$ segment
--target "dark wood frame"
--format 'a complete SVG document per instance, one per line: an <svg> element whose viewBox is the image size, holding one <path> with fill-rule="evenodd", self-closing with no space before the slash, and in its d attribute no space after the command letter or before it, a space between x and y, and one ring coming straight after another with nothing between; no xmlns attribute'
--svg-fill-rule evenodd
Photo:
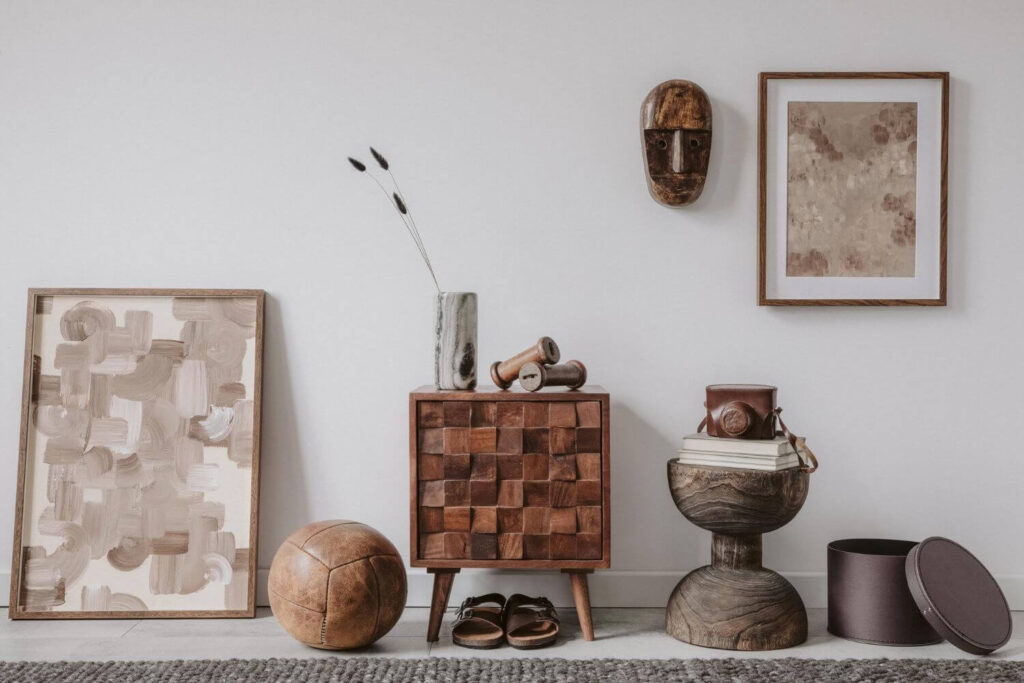
<svg viewBox="0 0 1024 683"><path fill-rule="evenodd" d="M443 391L430 386L422 386L409 394L410 502L410 567L426 567L428 572L435 575L427 637L430 642L437 640L442 617L447 605L455 574L464 568L557 569L569 575L578 615L585 640L594 640L587 575L595 569L609 568L611 560L610 451L610 396L604 388L596 385L586 385L577 390L566 391L559 386L528 393L518 387L508 391L488 386L472 391ZM601 453L602 533L602 558L590 560L522 560L424 559L419 558L418 509L419 499L417 404L422 401L442 401L447 400L481 402L510 401L525 402L596 401L601 403L602 448Z"/></svg>
<svg viewBox="0 0 1024 683"><path fill-rule="evenodd" d="M251 618L255 616L256 587L258 557L258 517L261 427L263 343L265 299L265 291L256 289L122 289L34 288L28 290L28 296L19 453L9 609L8 615L11 620L180 618ZM37 300L45 296L80 296L246 298L257 298L257 310L255 344L253 450L251 494L250 547L247 608L242 610L182 610L47 612L24 611L19 604L23 548L22 537L27 451L30 429L34 328Z"/></svg>
<svg viewBox="0 0 1024 683"><path fill-rule="evenodd" d="M905 305L926 306L945 306L947 301L947 220L949 72L761 72L759 77L758 140L758 306L901 306ZM769 299L766 294L766 236L767 126L767 92L768 80L799 79L940 79L942 86L941 108L940 195L940 207L939 296L935 299Z"/></svg>

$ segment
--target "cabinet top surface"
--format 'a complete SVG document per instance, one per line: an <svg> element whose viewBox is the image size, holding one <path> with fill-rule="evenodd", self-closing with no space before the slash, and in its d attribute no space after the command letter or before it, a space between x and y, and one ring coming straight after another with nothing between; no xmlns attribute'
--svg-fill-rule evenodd
<svg viewBox="0 0 1024 683"><path fill-rule="evenodd" d="M562 387L546 387L532 393L516 386L508 390L503 390L493 385L481 386L474 390L465 391L455 390L441 390L432 385L426 385L419 387L411 392L410 397L431 400L544 400L557 399L578 400L590 397L605 397L609 395L602 386L588 384L576 390L566 390Z"/></svg>

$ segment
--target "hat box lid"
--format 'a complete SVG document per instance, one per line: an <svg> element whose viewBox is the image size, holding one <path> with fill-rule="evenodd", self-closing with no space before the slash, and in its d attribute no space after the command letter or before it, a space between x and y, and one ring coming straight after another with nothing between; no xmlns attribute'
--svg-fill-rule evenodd
<svg viewBox="0 0 1024 683"><path fill-rule="evenodd" d="M995 579L976 557L957 543L943 537L930 537L913 547L907 557L905 567L907 582L911 595L926 620L941 636L960 649L973 654L989 654L1009 641L1012 630L1011 616L1007 602Z"/></svg>

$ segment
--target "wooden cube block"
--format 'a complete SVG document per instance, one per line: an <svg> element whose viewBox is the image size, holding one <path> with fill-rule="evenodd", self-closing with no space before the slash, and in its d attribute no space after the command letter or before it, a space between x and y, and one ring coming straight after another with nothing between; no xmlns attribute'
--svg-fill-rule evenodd
<svg viewBox="0 0 1024 683"><path fill-rule="evenodd" d="M548 428L526 428L523 432L523 452L535 454L548 454L550 449L549 444L549 432Z"/></svg>
<svg viewBox="0 0 1024 683"><path fill-rule="evenodd" d="M577 426L576 406L574 402L551 402L549 410L549 422L550 426L568 428Z"/></svg>
<svg viewBox="0 0 1024 683"><path fill-rule="evenodd" d="M601 427L601 402L582 401L576 403L577 417L577 424L581 427Z"/></svg>
<svg viewBox="0 0 1024 683"><path fill-rule="evenodd" d="M497 515L498 531L502 533L522 533L523 529L524 512L524 508L497 508Z"/></svg>
<svg viewBox="0 0 1024 683"><path fill-rule="evenodd" d="M577 538L575 534L552 534L550 537L550 555L552 559L577 559Z"/></svg>
<svg viewBox="0 0 1024 683"><path fill-rule="evenodd" d="M489 453L487 454L475 454L471 456L471 467L470 478L476 480L495 480L497 477L496 456Z"/></svg>
<svg viewBox="0 0 1024 683"><path fill-rule="evenodd" d="M453 454L443 456L443 466L445 479L453 480L458 479L469 479L471 472L471 459L469 454Z"/></svg>
<svg viewBox="0 0 1024 683"><path fill-rule="evenodd" d="M601 481L596 480L576 481L577 488L576 493L577 499L576 504L584 506L597 506L602 505L602 490Z"/></svg>
<svg viewBox="0 0 1024 683"><path fill-rule="evenodd" d="M463 480L448 480L443 482L444 486L444 505L455 507L468 506L470 503L469 481Z"/></svg>
<svg viewBox="0 0 1024 683"><path fill-rule="evenodd" d="M524 481L523 485L524 489L524 505L528 507L550 507L550 483L547 481Z"/></svg>
<svg viewBox="0 0 1024 683"><path fill-rule="evenodd" d="M444 507L444 530L448 532L466 532L470 531L471 517L469 507Z"/></svg>
<svg viewBox="0 0 1024 683"><path fill-rule="evenodd" d="M555 508L551 509L550 522L550 530L552 534L575 534L577 530L577 515L576 508L567 508Z"/></svg>
<svg viewBox="0 0 1024 683"><path fill-rule="evenodd" d="M520 533L506 533L498 535L498 555L499 559L522 559L523 555L523 535Z"/></svg>
<svg viewBox="0 0 1024 683"><path fill-rule="evenodd" d="M497 445L496 452L503 454L519 454L523 453L523 430L520 428L514 428L500 427L498 431Z"/></svg>
<svg viewBox="0 0 1024 683"><path fill-rule="evenodd" d="M596 452L601 450L601 428L587 427L589 428L578 428L576 431L576 451L592 451Z"/></svg>
<svg viewBox="0 0 1024 683"><path fill-rule="evenodd" d="M422 507L429 507L440 508L445 505L446 494L444 481L425 481L419 483L419 505Z"/></svg>
<svg viewBox="0 0 1024 683"><path fill-rule="evenodd" d="M443 407L442 402L426 401L417 402L417 412L418 414L417 423L420 428L439 428L444 426Z"/></svg>
<svg viewBox="0 0 1024 683"><path fill-rule="evenodd" d="M524 407L522 402L501 401L497 403L497 408L496 423L498 427L523 427L524 421Z"/></svg>
<svg viewBox="0 0 1024 683"><path fill-rule="evenodd" d="M444 430L440 428L432 428L428 429L419 429L419 451L423 453L438 454L443 453L444 438L443 437Z"/></svg>
<svg viewBox="0 0 1024 683"><path fill-rule="evenodd" d="M521 508L523 505L523 480L503 480L499 482L498 497L498 507L510 507Z"/></svg>
<svg viewBox="0 0 1024 683"><path fill-rule="evenodd" d="M528 428L535 427L546 427L549 425L548 416L548 404L543 402L529 402L524 404L524 427Z"/></svg>
<svg viewBox="0 0 1024 683"><path fill-rule="evenodd" d="M576 445L575 440L576 430L569 428L560 428L552 427L549 432L550 450L552 454L564 454L576 452Z"/></svg>
<svg viewBox="0 0 1024 683"><path fill-rule="evenodd" d="M471 559L497 559L498 541L496 534L484 534L472 533L470 537L471 555Z"/></svg>
<svg viewBox="0 0 1024 683"><path fill-rule="evenodd" d="M471 413L471 427L493 427L496 423L496 403L492 402L472 402Z"/></svg>
<svg viewBox="0 0 1024 683"><path fill-rule="evenodd" d="M443 559L445 556L445 533L420 534L418 545L419 556L424 559Z"/></svg>
<svg viewBox="0 0 1024 683"><path fill-rule="evenodd" d="M576 482L566 481L551 481L550 501L551 507L562 508L575 508L577 501Z"/></svg>
<svg viewBox="0 0 1024 683"><path fill-rule="evenodd" d="M602 524L602 508L598 506L580 506L576 508L578 529L582 533L600 533Z"/></svg>
<svg viewBox="0 0 1024 683"><path fill-rule="evenodd" d="M523 535L523 553L524 559L549 559L550 555L549 542L549 536L545 535Z"/></svg>
<svg viewBox="0 0 1024 683"><path fill-rule="evenodd" d="M444 508L440 507L420 507L418 511L419 531L421 534L428 533L438 533L444 531Z"/></svg>
<svg viewBox="0 0 1024 683"><path fill-rule="evenodd" d="M541 454L529 454L523 456L523 478L527 480L534 480L547 481L549 477L550 456Z"/></svg>
<svg viewBox="0 0 1024 683"><path fill-rule="evenodd" d="M580 533L576 535L577 547L577 558L592 560L602 559L603 555L602 537L601 534Z"/></svg>
<svg viewBox="0 0 1024 683"><path fill-rule="evenodd" d="M546 534L550 533L551 518L551 509L546 507L528 507L523 509L523 531L527 534Z"/></svg>
<svg viewBox="0 0 1024 683"><path fill-rule="evenodd" d="M478 533L497 533L497 508L491 507L471 507L471 524L470 531L475 534Z"/></svg>
<svg viewBox="0 0 1024 683"><path fill-rule="evenodd" d="M500 454L496 456L498 473L498 478L503 480L522 479L524 474L523 461L523 455L519 454Z"/></svg>
<svg viewBox="0 0 1024 683"><path fill-rule="evenodd" d="M468 559L470 556L469 539L469 533L455 533L447 532L443 534L444 538L444 557L447 559Z"/></svg>
<svg viewBox="0 0 1024 683"><path fill-rule="evenodd" d="M577 479L601 480L601 453L576 453Z"/></svg>
<svg viewBox="0 0 1024 683"><path fill-rule="evenodd" d="M497 505L497 482L494 480L474 480L470 482L470 501L473 506L493 506Z"/></svg>
<svg viewBox="0 0 1024 683"><path fill-rule="evenodd" d="M549 479L556 480L574 481L577 475L576 456L571 453L566 455L557 455L551 456L550 471Z"/></svg>
<svg viewBox="0 0 1024 683"><path fill-rule="evenodd" d="M471 406L469 402L463 401L443 401L444 421L444 427L470 427L470 414Z"/></svg>
<svg viewBox="0 0 1024 683"><path fill-rule="evenodd" d="M444 454L469 454L469 428L457 428L447 427L443 429L444 435L444 441L443 450Z"/></svg>
<svg viewBox="0 0 1024 683"><path fill-rule="evenodd" d="M419 457L417 474L419 481L439 480L444 478L444 463L442 455L422 454Z"/></svg>
<svg viewBox="0 0 1024 683"><path fill-rule="evenodd" d="M496 450L497 446L497 430L493 427L486 427L484 428L471 428L469 438L469 451L474 454L481 453L493 454Z"/></svg>

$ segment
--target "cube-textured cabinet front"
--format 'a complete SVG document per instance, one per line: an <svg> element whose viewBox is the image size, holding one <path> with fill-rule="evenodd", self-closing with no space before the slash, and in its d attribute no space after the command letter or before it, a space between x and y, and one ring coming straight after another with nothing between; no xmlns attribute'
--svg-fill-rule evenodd
<svg viewBox="0 0 1024 683"><path fill-rule="evenodd" d="M435 605L442 597L445 605L454 573L463 568L517 568L558 569L570 573L585 635L592 638L588 604L584 620L582 602L586 602L586 572L610 566L609 396L602 388L589 386L577 391L543 390L538 392L502 391L492 388L469 392L441 391L426 386L410 394L411 564L435 573ZM428 640L434 640L441 621L432 611Z"/></svg>

